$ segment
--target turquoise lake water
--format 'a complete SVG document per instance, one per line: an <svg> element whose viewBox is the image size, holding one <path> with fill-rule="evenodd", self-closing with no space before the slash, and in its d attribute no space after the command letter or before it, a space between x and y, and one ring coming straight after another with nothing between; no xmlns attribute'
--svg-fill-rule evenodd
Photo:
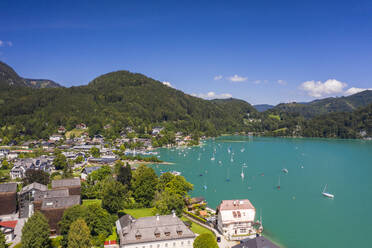
<svg viewBox="0 0 372 248"><path fill-rule="evenodd" d="M338 140L316 139L249 137L242 136L225 136L205 141L203 147L193 147L189 149L159 149L160 159L175 164L153 166L157 172L174 170L182 172L183 176L195 186L191 196L204 196L207 200L210 207L214 208L224 199L235 199L248 198L256 208L257 216L262 212L265 235L287 248L328 247L372 247L372 142L357 140ZM334 199L325 198L321 193L327 183L327 191L335 195ZM286 175L281 170L286 167L289 171ZM281 189L276 188L280 178ZM241 178L242 168L245 176Z"/></svg>

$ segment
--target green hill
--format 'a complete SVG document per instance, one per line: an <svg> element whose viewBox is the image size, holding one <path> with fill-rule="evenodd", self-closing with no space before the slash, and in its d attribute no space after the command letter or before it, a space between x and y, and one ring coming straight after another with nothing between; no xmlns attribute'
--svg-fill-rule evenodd
<svg viewBox="0 0 372 248"><path fill-rule="evenodd" d="M139 131L149 130L152 125L162 125L174 130L190 133L197 131L207 135L215 135L226 132L242 131L245 127L243 119L250 113L257 112L250 104L244 101L234 99L209 101L194 97L164 85L160 82L147 77L141 74L124 71L117 71L100 76L85 86L66 88L54 88L34 89L26 87L4 86L0 93L0 124L3 134L12 138L19 137L29 138L46 137L57 130L60 124L71 130L78 123L85 122L92 133L102 131L104 125L110 124L112 133L117 134L127 126L135 127Z"/></svg>
<svg viewBox="0 0 372 248"><path fill-rule="evenodd" d="M277 110L290 113L298 113L306 118L310 118L321 115L329 113L340 112L350 112L356 110L361 107L364 107L372 103L372 90L367 90L350 96L342 97L334 97L317 100L307 103L289 103L276 105L274 109Z"/></svg>

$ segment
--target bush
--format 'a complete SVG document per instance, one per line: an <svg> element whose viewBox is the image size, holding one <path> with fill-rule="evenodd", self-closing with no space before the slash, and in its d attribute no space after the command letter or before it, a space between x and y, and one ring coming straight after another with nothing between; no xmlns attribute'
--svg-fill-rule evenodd
<svg viewBox="0 0 372 248"><path fill-rule="evenodd" d="M204 223L208 222L205 220L205 219L198 216L192 213L185 210L184 209L184 213L191 217Z"/></svg>

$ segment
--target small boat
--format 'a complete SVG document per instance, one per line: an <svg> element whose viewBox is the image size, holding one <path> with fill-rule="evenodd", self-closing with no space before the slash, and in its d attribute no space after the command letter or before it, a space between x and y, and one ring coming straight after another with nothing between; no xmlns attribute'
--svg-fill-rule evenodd
<svg viewBox="0 0 372 248"><path fill-rule="evenodd" d="M240 151L243 153L245 150L243 147Z"/></svg>
<svg viewBox="0 0 372 248"><path fill-rule="evenodd" d="M213 157L212 156L211 161L214 161L215 159L215 157Z"/></svg>
<svg viewBox="0 0 372 248"><path fill-rule="evenodd" d="M180 176L181 174L181 172L177 171L171 171L171 175L172 174L176 176Z"/></svg>
<svg viewBox="0 0 372 248"><path fill-rule="evenodd" d="M242 166L241 178L244 179L245 175L244 174L243 168Z"/></svg>
<svg viewBox="0 0 372 248"><path fill-rule="evenodd" d="M204 190L207 190L207 185L205 185L203 186Z"/></svg>
<svg viewBox="0 0 372 248"><path fill-rule="evenodd" d="M322 192L322 195L326 197L331 198L333 199L334 197L334 195L324 191L326 191L327 184L326 183L325 187Z"/></svg>
<svg viewBox="0 0 372 248"><path fill-rule="evenodd" d="M199 176L203 176L203 174L199 174Z"/></svg>
<svg viewBox="0 0 372 248"><path fill-rule="evenodd" d="M277 189L280 189L281 188L280 183L280 174L279 177L278 182Z"/></svg>
<svg viewBox="0 0 372 248"><path fill-rule="evenodd" d="M288 169L284 168L283 167L282 172L287 173L288 173Z"/></svg>

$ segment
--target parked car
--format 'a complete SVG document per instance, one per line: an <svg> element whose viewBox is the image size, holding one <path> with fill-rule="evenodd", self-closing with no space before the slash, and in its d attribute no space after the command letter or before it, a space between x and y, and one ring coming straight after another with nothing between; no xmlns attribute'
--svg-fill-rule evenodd
<svg viewBox="0 0 372 248"><path fill-rule="evenodd" d="M217 238L217 242L221 242L221 237L219 235Z"/></svg>

